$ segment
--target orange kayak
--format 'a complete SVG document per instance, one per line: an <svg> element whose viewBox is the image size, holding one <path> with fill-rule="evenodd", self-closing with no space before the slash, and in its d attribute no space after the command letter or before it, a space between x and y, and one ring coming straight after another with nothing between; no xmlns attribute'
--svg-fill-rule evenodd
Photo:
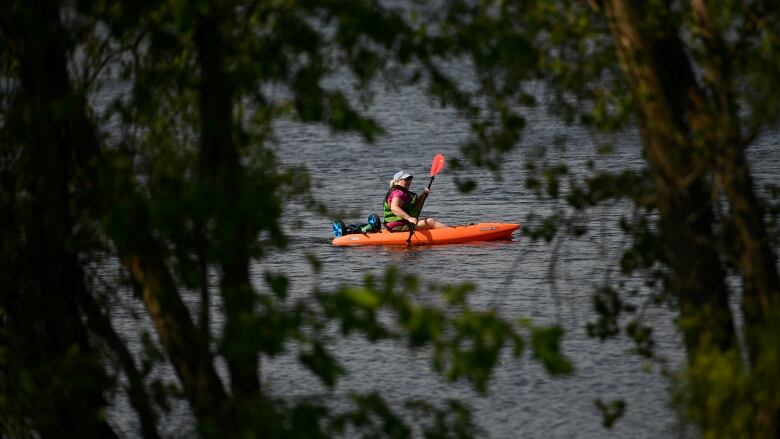
<svg viewBox="0 0 780 439"><path fill-rule="evenodd" d="M482 223L478 224L462 225L452 227L419 231L415 231L409 245L434 245L463 243L475 241L486 241L507 238L516 230L520 228L520 224L500 223ZM333 239L333 244L339 246L372 245L406 245L409 232L390 232L386 230L377 233L357 234L346 235Z"/></svg>

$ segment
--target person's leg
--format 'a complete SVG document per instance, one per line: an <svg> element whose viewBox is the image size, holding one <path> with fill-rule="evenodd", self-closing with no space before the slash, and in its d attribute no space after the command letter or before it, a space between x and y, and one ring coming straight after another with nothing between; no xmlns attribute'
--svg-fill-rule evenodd
<svg viewBox="0 0 780 439"><path fill-rule="evenodd" d="M410 223L404 220L396 221L385 224L386 229L391 232L398 232L409 231L410 227Z"/></svg>
<svg viewBox="0 0 780 439"><path fill-rule="evenodd" d="M419 220L415 229L422 230L438 228L443 228L450 227L445 224L433 218L424 218L426 219Z"/></svg>

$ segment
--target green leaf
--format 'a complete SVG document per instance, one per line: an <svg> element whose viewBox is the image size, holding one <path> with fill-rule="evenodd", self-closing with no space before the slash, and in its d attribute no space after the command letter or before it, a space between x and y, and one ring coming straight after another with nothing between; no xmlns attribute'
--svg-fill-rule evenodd
<svg viewBox="0 0 780 439"><path fill-rule="evenodd" d="M570 361L560 352L560 344L564 331L559 326L544 328L533 328L531 334L531 342L534 358L538 359L545 367L547 371L554 375L567 375L573 372L574 368Z"/></svg>
<svg viewBox="0 0 780 439"><path fill-rule="evenodd" d="M617 400L606 403L599 399L594 402L602 414L602 423L605 428L610 429L613 427L615 422L621 418L625 414L626 403L622 400Z"/></svg>
<svg viewBox="0 0 780 439"><path fill-rule="evenodd" d="M316 341L311 344L310 350L301 351L299 355L301 363L309 369L322 380L324 384L330 387L334 386L338 377L345 374L345 370L340 366L334 356L329 353L320 342Z"/></svg>
<svg viewBox="0 0 780 439"><path fill-rule="evenodd" d="M374 310L378 308L382 300L376 292L365 288L361 288L353 287L354 288L349 288L343 291L345 297L356 305L364 308Z"/></svg>

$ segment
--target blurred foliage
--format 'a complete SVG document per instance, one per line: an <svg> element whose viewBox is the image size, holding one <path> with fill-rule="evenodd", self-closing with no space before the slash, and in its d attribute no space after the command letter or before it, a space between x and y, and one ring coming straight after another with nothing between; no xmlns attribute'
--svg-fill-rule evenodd
<svg viewBox="0 0 780 439"><path fill-rule="evenodd" d="M330 346L335 337L359 335L372 342L394 341L431 353L431 368L451 381L465 381L484 394L488 388L492 369L505 357L521 357L525 346L554 375L572 374L573 364L562 354L562 330L503 319L494 309L474 310L467 303L472 284L421 286L421 280L389 269L383 278L366 277L364 284L311 293L296 291L283 273L262 272L260 285L250 281L249 268L288 243L281 225L286 202L297 200L316 212L328 213L323 203L310 195L310 179L303 167L283 166L274 148L279 120L320 124L334 131L357 134L370 143L385 130L358 109L370 99L375 85L423 87L431 96L469 116L480 140L510 150L524 122L498 100L490 109L510 131L501 131L491 117L481 117L480 104L448 76L440 61L460 56L459 44L480 36L481 28L463 29L462 40L415 25L411 12L372 1L203 1L147 0L131 2L45 0L38 8L21 1L6 2L0 12L0 206L1 322L0 329L0 435L18 437L109 437L121 435L106 419L107 410L118 397L126 397L138 417L139 436L160 437L161 425L179 401L186 401L196 422L189 433L207 437L322 437L359 435L369 437L472 437L481 434L463 401L408 400L402 406L387 403L380 394L352 395L350 406L328 404L332 393L296 398L275 394L273 383L260 382L261 360L290 353L327 389L335 388L347 372ZM517 40L500 43L500 57L487 54L481 59L492 63L512 59ZM422 304L415 295L423 293L441 296L440 305ZM308 254L314 272L323 269L321 261ZM138 331L127 333L127 310ZM221 327L210 313L221 312Z"/></svg>
<svg viewBox="0 0 780 439"><path fill-rule="evenodd" d="M412 350L431 346L433 353L432 362L433 369L443 373L450 380L467 379L481 392L486 391L490 373L499 360L504 347L509 348L513 356L520 357L527 342L522 335L530 339L534 358L538 359L550 373L557 375L570 374L573 370L571 363L561 354L560 343L563 332L560 328L537 328L527 321L515 325L498 317L494 311L476 311L469 309L465 296L471 288L468 284L457 286L446 285L441 287L432 286L432 292L439 291L448 304L446 308L418 305L411 299L417 291L416 281L412 278L398 279L399 274L391 268L385 275L383 284L377 285L377 279L367 276L364 287L346 286L333 293L318 295L326 316L340 322L341 333L346 336L356 331L366 334L369 340L391 339L405 341ZM395 316L392 325L382 322L388 320L388 312ZM397 288L399 283L406 287Z"/></svg>
<svg viewBox="0 0 780 439"><path fill-rule="evenodd" d="M598 399L595 403L596 407L602 412L603 424L605 428L611 428L617 420L621 418L624 414L626 405L624 401L620 400L617 400L606 403Z"/></svg>
<svg viewBox="0 0 780 439"><path fill-rule="evenodd" d="M681 411L690 415L706 437L775 437L780 429L780 404L761 395L780 390L780 380L757 365L758 358L773 358L780 345L772 318L780 304L776 260L777 238L777 186L770 185L762 193L755 188L743 154L765 132L776 135L780 98L780 38L780 17L768 1L691 2L565 1L548 2L452 1L428 17L473 63L476 79L474 95L486 96L484 107L494 125L478 124L472 141L463 147L468 164L497 169L515 147L525 149L525 189L549 206L548 214L529 213L523 228L524 236L560 245L561 240L576 239L594 243L605 226L617 227L628 237L619 258L602 260L604 276L593 289L595 320L587 323L587 333L602 340L623 334L634 341L637 354L664 363L654 352L653 329L643 321L648 306L667 306L679 314L689 361L681 391L687 395ZM700 300L728 309L727 300L716 299L716 290L696 292L696 285L712 285L727 292L726 279L713 270L684 273L689 261L708 258L730 275L741 277L742 330L744 344L696 351L718 335L699 330L709 318L687 318L686 314L725 315L723 327L735 327L729 310L714 311L710 306L688 307ZM596 156L584 163L567 161L561 138L552 139L546 147L522 138L520 129L541 106L565 123L590 136ZM615 150L626 150L615 133L639 129L643 160L624 170L610 167ZM624 412L626 402L598 402L606 426L611 426ZM694 215L709 218L712 203L716 214L685 243L682 229L698 220ZM618 223L604 223L604 212L620 212ZM760 295L761 306L755 305L756 286L769 285ZM734 349L748 350L752 360L734 354ZM626 284L644 283L642 295ZM673 120L674 130L664 132L666 120ZM702 249L717 249L713 256L704 255ZM675 206L675 196L689 200ZM485 135L487 125L493 130L490 137ZM472 182L465 189L478 190ZM617 270L623 278L611 276Z"/></svg>
<svg viewBox="0 0 780 439"><path fill-rule="evenodd" d="M562 354L563 329L506 320L493 311L468 307L469 284L421 287L421 280L388 270L383 278L367 277L363 284L315 292L316 304L300 297L282 273L263 273L264 285L250 283L249 267L288 242L281 226L286 201L297 200L316 212L328 213L327 207L309 194L310 180L302 167L282 166L274 150L277 121L314 123L373 142L386 129L358 109L370 100L376 85L420 87L440 105L453 107L468 121L471 133L451 167L483 166L498 173L506 156L527 141L521 135L535 112L544 111L601 136L640 128L644 162L629 170L609 169L606 159L616 148L599 140L596 155L583 166L562 160L566 137L551 139L552 151L528 151L525 184L529 192L551 204L550 216L530 216L523 233L535 240L591 239L598 231L590 218L601 208L624 211L615 225L630 239L615 266L624 278L644 280L648 298L642 305L636 290L611 277L611 265L592 296L596 318L585 330L603 340L623 334L634 340L637 354L655 359L653 329L642 320L646 306L669 306L677 313L688 351L678 399L705 436L777 436L780 409L777 365L777 287L761 301L751 288L777 271L752 272L746 252L770 242L772 262L778 239L778 188L769 186L754 204L749 169L740 165L745 149L780 118L780 18L768 2L498 1L401 2L355 1L178 1L174 0L42 2L35 6L12 0L0 8L0 306L0 426L3 436L116 436L105 417L112 394L124 392L139 417L141 436L158 438L160 417L178 398L188 401L201 436L327 437L331 435L461 437L479 435L467 407L459 402L410 401L400 410L376 394L354 395L352 409L334 413L322 396L288 400L259 382L260 359L295 351L300 362L327 388L335 388L347 369L329 349L329 328L377 342L394 341L431 352L431 367L449 380L463 380L485 393L492 370L504 355L521 357L526 349L553 375L573 373L573 363ZM743 337L707 345L719 336L702 317L723 316L733 326L727 300L716 309L697 306L720 299L715 291L698 292L697 286L726 287L717 271L681 272L702 259L743 278ZM114 313L127 301L140 310L141 353L115 328ZM608 428L624 413L626 403L596 401ZM130 298L96 280L107 267L118 267L117 281L134 293ZM436 292L440 306L418 303L416 292ZM448 73L453 63L470 68L465 83ZM210 313L215 306L224 314L225 328L216 328ZM473 179L457 177L460 190L479 190ZM178 383L158 379L163 370L174 370ZM672 117L680 130L658 134ZM228 365L226 383L215 371L221 361ZM687 233L704 218L703 236ZM673 88L686 81L693 84L687 95ZM645 42L636 54L621 44ZM652 90L652 75L669 88ZM317 272L322 264L311 255L307 257ZM636 40L618 33L635 29Z"/></svg>

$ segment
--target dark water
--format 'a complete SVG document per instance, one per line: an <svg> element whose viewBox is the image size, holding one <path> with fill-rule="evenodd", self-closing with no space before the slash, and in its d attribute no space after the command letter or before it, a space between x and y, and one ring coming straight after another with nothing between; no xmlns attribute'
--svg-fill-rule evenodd
<svg viewBox="0 0 780 439"><path fill-rule="evenodd" d="M659 366L630 353L631 343L624 339L600 342L585 335L585 324L592 319L591 291L617 274L606 270L614 266L625 240L615 225L626 206L610 205L596 209L586 223L594 231L581 239L567 238L556 245L531 241L516 234L512 241L405 249L386 247L339 248L330 245L330 218L322 218L292 203L284 217L292 237L287 252L275 251L253 267L257 290L265 289L262 274L268 270L289 276L294 298L306 298L314 287L330 291L344 283L360 283L367 272L380 276L390 264L435 283L472 282L477 287L469 302L479 309L494 306L507 318L529 317L537 324L561 324L567 332L562 349L575 362L576 372L568 378L552 378L527 355L520 360L507 357L495 370L486 395L477 394L468 383L449 384L432 370L430 351L413 351L391 342L371 344L359 337L341 338L336 335L330 347L350 373L333 391L323 388L314 377L298 366L294 346L287 355L261 361L264 386L276 394L289 396L326 395L343 402L349 393L379 391L397 408L407 399L424 398L435 401L453 397L471 405L484 436L497 438L600 437L651 438L693 434L680 426L679 415L670 407L669 382ZM381 198L393 173L402 168L414 174L413 191L425 186L433 154L442 153L449 158L459 157L458 146L468 137L467 125L450 111L431 106L417 90L405 89L380 94L368 110L389 132L371 145L352 135L332 135L323 128L284 122L278 124L279 154L285 165L306 165L315 183L315 194L332 208L349 210L345 222L363 222L370 213L381 213ZM529 124L520 147L506 158L500 180L483 170L471 170L459 174L479 181L478 191L460 195L448 167L437 177L423 213L450 224L474 222L523 222L528 213L547 214L554 208L524 189L524 159L538 146L551 146L556 136L567 136L567 149L553 153L576 169L592 158L600 168L617 169L642 165L635 132L612 138L617 152L612 157L597 157L594 145L602 141L577 128L566 127L540 110L527 115ZM673 370L681 361L682 349L669 311L648 306L643 321L653 327L657 352ZM776 135L766 137L756 152L759 180L768 181L778 170ZM624 399L628 405L624 416L610 431L603 427L594 400ZM189 417L181 406L170 415L166 433L176 436L191 435ZM135 423L121 399L110 417L129 432ZM306 260L309 253L323 262L323 271L317 275ZM633 301L641 306L646 300L643 292ZM436 301L422 293L420 301Z"/></svg>
<svg viewBox="0 0 780 439"><path fill-rule="evenodd" d="M470 302L481 309L494 306L507 318L528 317L538 324L561 324L567 331L563 350L575 361L576 373L568 378L552 378L529 356L519 360L507 357L495 370L487 395L477 395L467 383L448 384L431 369L430 352L409 350L393 343L370 344L357 337L339 341L332 346L351 373L332 393L341 397L351 392L381 391L394 405L413 398L454 398L468 402L474 408L476 421L489 437L665 437L679 432L677 417L668 404L667 379L662 376L659 367L628 353L632 345L624 340L601 343L585 336L585 324L590 319L591 290L604 282L606 261L615 262L622 239L614 226L625 207L609 206L595 211L597 220L590 225L599 231L580 239L566 239L558 245L534 243L517 234L512 241L409 249L389 248L338 248L330 245L329 221L293 207L287 217L289 224L300 222L288 253L276 253L256 268L284 272L301 295L316 284L330 290L342 283L359 283L366 272L380 275L388 265L396 265L431 282L473 282L477 289ZM352 210L346 222L364 221L368 214L381 212L381 198L393 173L401 168L414 174L413 191L425 186L432 156L439 152L450 158L459 156L458 146L468 138L467 125L450 111L430 106L418 92L410 89L380 96L369 110L389 131L372 146L353 136L330 136L323 129L280 123L280 154L288 164L305 163L317 183L316 194L331 207ZM636 136L630 135L614 139L618 152L614 158L598 159L593 146L598 140L540 113L529 114L529 127L524 135L523 146L506 158L500 180L483 170L470 170L459 175L476 179L480 189L470 194L459 194L447 167L436 179L424 212L448 224L475 222L522 222L529 213L546 214L554 207L539 201L523 186L525 155L539 146L551 146L557 135L569 138L566 150L553 152L575 166L591 159L605 160L604 166L636 167L640 161ZM264 362L263 380L280 395L303 395L325 391L289 357ZM655 326L658 351L674 364L679 360L680 341L673 329L671 316L663 310L650 309L644 319ZM624 418L611 430L604 429L593 401L623 399L629 404ZM316 277L302 257L309 251L324 263L324 272ZM556 271L551 271L552 254L557 254Z"/></svg>

